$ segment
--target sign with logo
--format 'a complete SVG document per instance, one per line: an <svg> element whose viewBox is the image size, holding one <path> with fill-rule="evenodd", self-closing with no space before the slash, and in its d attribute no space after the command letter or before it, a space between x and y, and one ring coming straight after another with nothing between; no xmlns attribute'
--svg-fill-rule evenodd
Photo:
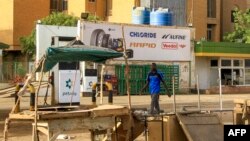
<svg viewBox="0 0 250 141"><path fill-rule="evenodd" d="M85 44L100 46L109 48L114 49L118 51L123 51L126 42L126 49L132 49L134 53L134 57L129 60L142 60L163 61L191 61L190 32L190 28L183 29L163 27L137 26L139 25L126 25L125 24L123 28L122 25L114 24L100 23L96 23L84 22L82 26L82 39ZM124 47L118 46L114 46L116 40L124 42L118 44ZM122 32L122 27L124 30L124 35L125 39L123 39Z"/></svg>
<svg viewBox="0 0 250 141"><path fill-rule="evenodd" d="M75 103L79 103L80 101L80 72L78 69L77 71L73 70L59 70L59 103L70 103L71 101L71 96L72 98L72 102Z"/></svg>
<svg viewBox="0 0 250 141"><path fill-rule="evenodd" d="M86 76L83 78L83 92L92 92L92 85L97 82L97 78L95 75L94 77L88 76L90 77Z"/></svg>

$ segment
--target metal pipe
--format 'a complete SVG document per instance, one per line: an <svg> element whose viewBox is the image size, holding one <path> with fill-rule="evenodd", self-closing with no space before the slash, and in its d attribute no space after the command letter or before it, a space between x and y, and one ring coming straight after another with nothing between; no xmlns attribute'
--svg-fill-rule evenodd
<svg viewBox="0 0 250 141"><path fill-rule="evenodd" d="M221 70L219 67L219 100L220 106L220 110L223 110L222 103L223 105L222 100L222 89L221 76Z"/></svg>
<svg viewBox="0 0 250 141"><path fill-rule="evenodd" d="M111 90L109 90L108 102L109 104L113 104L113 91Z"/></svg>
<svg viewBox="0 0 250 141"><path fill-rule="evenodd" d="M174 85L175 81L175 77L173 75L172 80L172 90L174 98L172 99L174 100L173 103L174 109L174 113L176 113L176 103L175 90L175 83Z"/></svg>
<svg viewBox="0 0 250 141"><path fill-rule="evenodd" d="M96 95L98 91L97 84L98 83L94 83L92 86L92 105L96 105Z"/></svg>
<svg viewBox="0 0 250 141"><path fill-rule="evenodd" d="M161 116L162 120L161 119L162 129L161 127L162 133L162 141L164 141L164 125L163 116Z"/></svg>
<svg viewBox="0 0 250 141"><path fill-rule="evenodd" d="M109 104L113 104L113 87L111 83L106 82L105 85L107 88L109 93L108 98L108 102Z"/></svg>
<svg viewBox="0 0 250 141"><path fill-rule="evenodd" d="M51 81L50 79L51 83L50 81L51 85L51 105L55 105L56 101L55 100L55 86L54 81L55 83L54 78L54 72L52 72L51 75Z"/></svg>
<svg viewBox="0 0 250 141"><path fill-rule="evenodd" d="M112 134L111 129L107 129L107 141L112 141Z"/></svg>
<svg viewBox="0 0 250 141"><path fill-rule="evenodd" d="M117 122L117 117L115 117L115 135L116 141L118 141L118 132L117 129L118 131Z"/></svg>
<svg viewBox="0 0 250 141"><path fill-rule="evenodd" d="M35 109L35 89L33 85L31 84L29 84L30 96L30 111L34 111Z"/></svg>
<svg viewBox="0 0 250 141"><path fill-rule="evenodd" d="M92 90L92 104L95 105L96 105L96 90L94 90L96 89Z"/></svg>
<svg viewBox="0 0 250 141"><path fill-rule="evenodd" d="M148 141L148 128L147 124L148 126L147 122L147 118L148 117L144 116L145 120L144 118L144 131L145 137L145 141Z"/></svg>
<svg viewBox="0 0 250 141"><path fill-rule="evenodd" d="M20 112L20 101L18 101L18 97L19 99L18 93L20 89L21 85L17 84L15 90L15 102L16 108L14 109L14 113L16 113Z"/></svg>
<svg viewBox="0 0 250 141"><path fill-rule="evenodd" d="M105 65L103 64L102 63L101 76L101 81L100 86L101 84L100 89L100 104L103 104L103 80L104 78L103 77Z"/></svg>
<svg viewBox="0 0 250 141"><path fill-rule="evenodd" d="M196 78L197 78L196 84L197 82L197 87L198 101L198 108L201 112L200 96L200 92L199 83L199 77L198 74Z"/></svg>

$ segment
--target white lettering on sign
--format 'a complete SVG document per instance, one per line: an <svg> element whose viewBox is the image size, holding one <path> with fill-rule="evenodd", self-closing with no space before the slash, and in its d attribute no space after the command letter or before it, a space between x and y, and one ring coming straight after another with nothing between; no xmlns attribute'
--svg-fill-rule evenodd
<svg viewBox="0 0 250 141"><path fill-rule="evenodd" d="M229 131L228 136L238 136L240 133L240 136L244 136L245 133L246 135L246 129L235 129L235 132L233 129L229 129L231 130Z"/></svg>

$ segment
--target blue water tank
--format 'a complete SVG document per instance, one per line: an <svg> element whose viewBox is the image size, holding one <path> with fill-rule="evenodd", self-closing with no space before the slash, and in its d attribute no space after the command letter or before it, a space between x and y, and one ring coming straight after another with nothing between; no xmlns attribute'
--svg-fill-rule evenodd
<svg viewBox="0 0 250 141"><path fill-rule="evenodd" d="M156 10L153 10L150 14L150 25L168 26L172 26L173 24L173 12L171 12L167 9L160 8Z"/></svg>
<svg viewBox="0 0 250 141"><path fill-rule="evenodd" d="M132 11L132 23L135 24L149 24L150 22L150 9L145 7L134 7Z"/></svg>

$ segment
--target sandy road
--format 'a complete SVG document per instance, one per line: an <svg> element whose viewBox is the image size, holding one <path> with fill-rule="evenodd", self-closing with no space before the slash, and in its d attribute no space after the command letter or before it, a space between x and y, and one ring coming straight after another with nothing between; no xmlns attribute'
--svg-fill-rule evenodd
<svg viewBox="0 0 250 141"><path fill-rule="evenodd" d="M31 122L24 122L20 123L12 122L9 135L9 141L27 141L31 140ZM2 140L3 134L3 130L4 120L7 116L12 107L14 102L14 98L9 96L5 94L5 96L0 99L1 106L0 107L0 140ZM219 95L201 95L201 105L202 109L219 109ZM186 105L193 106L197 106L197 95L177 95L176 97L177 107L177 111L181 109L181 107ZM246 99L250 99L250 94L231 94L227 95L223 95L223 108L232 109L233 107L233 99L240 98ZM147 95L143 96L132 96L132 106L135 107L145 108L149 107L150 100L150 96ZM160 99L161 109L165 110L165 111L169 112L173 111L173 97L169 98L166 96L161 96ZM75 131L67 132L65 133L76 137L73 141L88 141L90 136L87 130L83 131ZM127 96L114 96L114 104L121 105L127 105ZM21 108L24 109L28 108L29 104L29 97L22 97L21 104ZM81 104L91 104L91 97L81 97ZM224 122L232 122L232 114L228 113L223 113L224 117L225 117ZM43 97L39 97L39 104L42 105L43 103ZM143 137L141 137L136 141L143 141ZM108 103L107 97L105 97L104 102ZM40 140L44 140L44 136L42 136Z"/></svg>

